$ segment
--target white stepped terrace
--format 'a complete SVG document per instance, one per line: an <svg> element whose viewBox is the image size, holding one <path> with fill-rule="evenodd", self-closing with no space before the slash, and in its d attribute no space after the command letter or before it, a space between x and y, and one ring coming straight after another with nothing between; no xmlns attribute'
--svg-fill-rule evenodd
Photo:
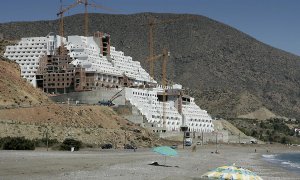
<svg viewBox="0 0 300 180"><path fill-rule="evenodd" d="M138 61L133 61L130 56L125 56L122 51L116 51L114 47L110 46L110 57L103 56L100 52L100 48L95 41L93 37L75 36L68 36L68 39L55 35L49 35L45 37L31 37L23 38L16 44L11 46L7 46L4 55L5 57L19 63L21 70L21 76L26 79L36 88L36 73L39 66L39 61L42 56L49 55L53 55L56 48L58 48L63 41L69 51L69 55L75 60L71 63L75 65L80 64L88 71L97 72L109 75L121 76L125 75L134 80L134 83L138 85L144 82L151 82L149 74L143 69Z"/></svg>
<svg viewBox="0 0 300 180"><path fill-rule="evenodd" d="M191 102L189 104L183 105L182 110L182 116L178 111L173 101L169 101L165 103L166 127L166 131L179 131L181 126L184 125L188 126L190 131L201 132L213 132L213 127L212 120L206 111L199 108L195 103L193 98L191 98ZM146 117L147 121L157 127L163 127L163 102L158 101L157 92L163 92L161 88L148 89L144 89L126 88L125 93L125 98L130 101L131 104L138 108L142 115Z"/></svg>
<svg viewBox="0 0 300 180"><path fill-rule="evenodd" d="M74 58L73 64L76 65L80 64L82 66L88 71L100 72L100 73L112 75L121 76L124 74L129 77L135 80L135 84L141 84L144 82L151 82L149 74L141 67L140 62L132 60L132 57L123 55L125 54L121 51L116 51L114 47L110 46L110 57L103 56L100 52L100 48L95 41L93 37L73 36L68 36L68 43L67 47L70 51L70 56Z"/></svg>

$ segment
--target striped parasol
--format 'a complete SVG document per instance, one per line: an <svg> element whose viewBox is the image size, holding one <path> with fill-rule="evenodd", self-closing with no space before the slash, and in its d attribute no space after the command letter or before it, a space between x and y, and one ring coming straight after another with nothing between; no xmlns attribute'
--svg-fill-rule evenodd
<svg viewBox="0 0 300 180"><path fill-rule="evenodd" d="M241 168L242 167L237 167L233 164L232 166L225 166L219 167L208 172L203 175L202 176L202 177L206 177L210 179L230 180L262 180L262 178L260 177L255 173L247 169Z"/></svg>

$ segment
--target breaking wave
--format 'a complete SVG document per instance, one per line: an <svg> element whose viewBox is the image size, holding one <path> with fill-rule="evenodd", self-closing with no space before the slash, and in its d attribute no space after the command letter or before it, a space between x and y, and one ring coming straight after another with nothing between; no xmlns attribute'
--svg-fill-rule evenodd
<svg viewBox="0 0 300 180"><path fill-rule="evenodd" d="M264 159L272 163L274 163L290 171L291 171L295 172L300 173L300 153L285 153L281 154L266 154L262 155L263 159Z"/></svg>

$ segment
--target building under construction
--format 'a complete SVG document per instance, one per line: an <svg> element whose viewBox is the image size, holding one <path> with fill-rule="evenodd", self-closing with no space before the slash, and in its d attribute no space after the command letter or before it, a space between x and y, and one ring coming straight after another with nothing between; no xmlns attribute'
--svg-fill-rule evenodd
<svg viewBox="0 0 300 180"><path fill-rule="evenodd" d="M117 51L110 43L110 35L98 32L89 37L81 36L69 36L66 38L51 34L45 37L36 37L22 38L18 44L6 47L5 57L17 62L21 68L21 75L29 81L34 86L43 89L44 92L71 97L72 92L78 92L73 98L86 98L81 101L88 103L94 100L93 104L102 99L92 93L89 97L82 95L88 92L104 92L113 91L119 93L122 89L122 95L117 96L121 104L129 104L139 117L142 117L142 122L145 126L164 131L180 131L181 126L187 126L190 131L199 132L209 132L213 131L212 119L205 110L203 110L196 105L193 98L184 94L183 90L181 85L166 86L166 84L160 85L143 69L138 61L133 61L130 56L125 56L122 51ZM110 102L115 99L107 98L105 104L119 104ZM166 54L165 50L162 56L166 58ZM121 103L120 99L124 100Z"/></svg>
<svg viewBox="0 0 300 180"><path fill-rule="evenodd" d="M138 62L132 61L131 57L125 56L124 57L123 52L111 51L110 40L110 35L98 32L93 37L85 38L78 36L69 37L73 43L61 49L61 47L51 47L57 51L53 52L50 49L48 54L43 56L41 54L38 61L38 68L37 68L35 81L31 82L37 87L43 89L44 92L51 93L67 93L75 91L85 91L98 89L102 87L108 88L129 87L143 86L149 84L150 78L148 74L143 70ZM93 46L86 48L87 44L78 44L87 40L92 41ZM117 65L122 66L124 71L119 70ZM103 63L104 67L97 68L98 65ZM11 54L8 50L6 54ZM93 63L97 66L92 67ZM26 55L23 60L26 61ZM46 43L50 45L54 43ZM23 49L23 47L19 47L18 48ZM25 42L23 44L28 45ZM96 49L96 51L90 51ZM13 47L8 47L9 49ZM28 69L24 67L23 69Z"/></svg>

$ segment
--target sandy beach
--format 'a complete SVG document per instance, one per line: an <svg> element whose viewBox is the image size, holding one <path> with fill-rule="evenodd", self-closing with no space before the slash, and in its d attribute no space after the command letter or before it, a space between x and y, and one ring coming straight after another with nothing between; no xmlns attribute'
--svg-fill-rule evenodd
<svg viewBox="0 0 300 180"><path fill-rule="evenodd" d="M164 157L154 152L150 149L139 149L135 152L131 150L125 150L121 149L113 150L85 149L77 152L47 151L40 149L33 151L0 151L0 179L116 179L114 180L123 179L173 179L200 179L201 175L213 168L224 165L230 165L234 163L238 166L250 169L258 174L264 179L270 179L274 180L279 179L299 179L299 174L288 171L271 163L267 162L262 159L262 154L274 154L278 153L299 151L300 147L272 146L228 145L222 145L218 148L220 153L219 154L211 153L216 150L216 146L212 145L207 145L203 146L197 146L196 152L192 152L190 147L185 149L179 148L178 151L179 155L175 157L166 157L166 165L171 167L155 166L149 164L155 161L161 164L165 163Z"/></svg>

